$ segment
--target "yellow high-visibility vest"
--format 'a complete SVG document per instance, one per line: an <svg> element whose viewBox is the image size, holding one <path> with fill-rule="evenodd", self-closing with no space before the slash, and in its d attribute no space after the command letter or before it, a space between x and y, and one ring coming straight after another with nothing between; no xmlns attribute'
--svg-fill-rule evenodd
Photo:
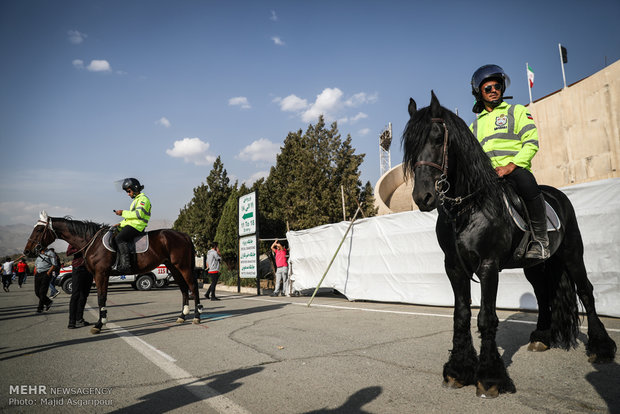
<svg viewBox="0 0 620 414"><path fill-rule="evenodd" d="M531 171L531 160L539 149L538 134L532 116L523 105L511 105L503 102L490 112L485 109L480 113L475 121L470 125L470 129L474 134L491 160L493 167L506 166L511 162L518 166Z"/></svg>
<svg viewBox="0 0 620 414"><path fill-rule="evenodd" d="M146 195L141 193L134 198L129 210L123 210L122 215L124 219L119 225L121 229L125 226L130 225L139 231L143 231L147 225L151 215L151 205L150 201Z"/></svg>

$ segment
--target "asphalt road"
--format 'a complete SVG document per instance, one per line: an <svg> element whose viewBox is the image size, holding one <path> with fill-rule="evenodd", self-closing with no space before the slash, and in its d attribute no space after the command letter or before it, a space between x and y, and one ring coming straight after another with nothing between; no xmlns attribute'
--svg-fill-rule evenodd
<svg viewBox="0 0 620 414"><path fill-rule="evenodd" d="M108 299L109 323L100 335L91 335L88 328L67 330L69 297L61 292L48 313L35 315L36 302L31 278L22 290L13 285L10 293L0 292L0 411L32 413L80 412L319 413L514 413L620 412L620 367L617 363L594 365L587 362L582 335L577 348L570 351L555 349L542 353L527 352L527 343L536 314L501 310L498 345L518 392L490 400L476 398L473 385L456 390L441 387L441 371L451 348L452 309L381 303L351 302L334 294L317 297L310 308L306 307L309 297L296 298L242 295L220 292L221 302L206 301L201 325L174 323L181 310L181 295L175 287L139 293L126 286L112 286ZM620 319L603 318L612 338L620 345ZM87 319L94 322L96 313L88 310ZM88 304L96 306L94 290Z"/></svg>

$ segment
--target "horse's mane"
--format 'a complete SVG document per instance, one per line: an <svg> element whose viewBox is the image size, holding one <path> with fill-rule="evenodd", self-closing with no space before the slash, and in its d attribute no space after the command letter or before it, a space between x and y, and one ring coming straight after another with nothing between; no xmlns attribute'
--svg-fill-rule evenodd
<svg viewBox="0 0 620 414"><path fill-rule="evenodd" d="M64 218L58 219L66 223L68 231L87 240L91 239L97 232L103 228L109 227L109 225L96 223L91 221L86 221L74 220L69 216L65 216Z"/></svg>
<svg viewBox="0 0 620 414"><path fill-rule="evenodd" d="M477 204L484 208L493 210L497 205L501 206L501 203L490 203L484 198L489 197L494 200L501 200L501 187L496 173L492 166L489 158L484 152L479 142L462 119L449 110L440 106L440 114L431 114L431 106L416 111L406 125L402 138L402 146L404 153L403 163L406 177L410 177L414 174L413 167L418 160L418 156L425 146L433 123L431 118L443 118L449 133L449 147L448 152L450 169L456 165L456 171L448 169L448 175L452 182L453 188L461 197L477 191L475 198ZM491 212L499 213L499 210Z"/></svg>

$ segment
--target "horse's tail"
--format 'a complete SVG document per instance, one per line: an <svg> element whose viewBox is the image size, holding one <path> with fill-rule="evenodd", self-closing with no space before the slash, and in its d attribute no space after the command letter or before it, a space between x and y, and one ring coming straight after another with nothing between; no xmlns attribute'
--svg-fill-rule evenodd
<svg viewBox="0 0 620 414"><path fill-rule="evenodd" d="M554 294L552 299L551 310L551 340L553 344L563 349L568 350L577 346L577 338L579 334L579 319L577 297L575 284L569 276L562 262L551 258L544 265L552 267L553 271L547 271L546 275L553 278Z"/></svg>

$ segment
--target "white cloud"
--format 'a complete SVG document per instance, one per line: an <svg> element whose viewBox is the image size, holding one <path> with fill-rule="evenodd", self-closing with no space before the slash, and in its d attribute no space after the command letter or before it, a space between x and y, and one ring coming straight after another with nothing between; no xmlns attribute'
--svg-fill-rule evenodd
<svg viewBox="0 0 620 414"><path fill-rule="evenodd" d="M274 36L270 38L274 43L276 45L280 46L284 46L285 44L285 43L281 38L277 36Z"/></svg>
<svg viewBox="0 0 620 414"><path fill-rule="evenodd" d="M236 157L242 160L263 161L271 163L275 163L277 153L281 150L278 144L274 143L269 140L264 138L260 138L244 148Z"/></svg>
<svg viewBox="0 0 620 414"><path fill-rule="evenodd" d="M278 19L277 15L275 11L276 10L271 10L271 13L270 20L275 21L279 20Z"/></svg>
<svg viewBox="0 0 620 414"><path fill-rule="evenodd" d="M80 44L88 37L87 35L76 30L69 30L67 33L69 42L73 44Z"/></svg>
<svg viewBox="0 0 620 414"><path fill-rule="evenodd" d="M208 165L213 163L216 159L216 157L208 153L210 144L196 137L194 138L185 138L175 141L172 149L167 149L166 153L172 157L177 158L183 158L186 163L193 163L196 165Z"/></svg>
<svg viewBox="0 0 620 414"><path fill-rule="evenodd" d="M92 60L88 66L87 65L87 70L94 72L106 72L111 70L111 66L107 60Z"/></svg>
<svg viewBox="0 0 620 414"><path fill-rule="evenodd" d="M326 88L318 95L316 100L302 115L302 120L305 122L310 122L318 119L319 115L324 115L327 120L332 120L336 117L333 114L341 109L343 92L337 88Z"/></svg>
<svg viewBox="0 0 620 414"><path fill-rule="evenodd" d="M229 106L239 106L243 109L250 109L251 107L247 98L242 96L240 97L236 97L230 98L228 102Z"/></svg>
<svg viewBox="0 0 620 414"><path fill-rule="evenodd" d="M368 128L364 128L358 131L358 133L359 135L364 136L369 134L370 133L370 129Z"/></svg>
<svg viewBox="0 0 620 414"><path fill-rule="evenodd" d="M293 94L292 94L282 99L278 98L274 99L274 102L278 102L282 111L293 112L297 112L306 109L308 106L307 100L300 98Z"/></svg>
<svg viewBox="0 0 620 414"><path fill-rule="evenodd" d="M84 68L84 64L83 60L77 59L76 59L72 61L73 66L78 69L82 69Z"/></svg>
<svg viewBox="0 0 620 414"><path fill-rule="evenodd" d="M363 92L354 95L346 99L342 90L338 88L325 88L321 93L316 96L316 100L312 103L308 104L307 100L292 94L284 98L276 98L272 101L278 103L282 111L293 112L297 112L304 122L312 122L317 120L322 114L328 123L336 120L340 123L355 122L368 117L367 113L359 112L351 117L345 113L352 108L365 104L371 104L377 101L377 94L369 95Z"/></svg>
<svg viewBox="0 0 620 414"><path fill-rule="evenodd" d="M356 107L363 104L370 103L374 103L378 100L377 94L369 95L363 92L354 95L350 98L345 101L345 105L351 107Z"/></svg>
<svg viewBox="0 0 620 414"><path fill-rule="evenodd" d="M157 125L161 125L167 128L169 128L171 125L170 121L165 117L161 117L156 123Z"/></svg>
<svg viewBox="0 0 620 414"><path fill-rule="evenodd" d="M265 170L267 171L260 171L252 175L246 180L243 182L247 185L246 186L250 187L258 180L262 178L267 178L269 175L270 170Z"/></svg>
<svg viewBox="0 0 620 414"><path fill-rule="evenodd" d="M362 112L357 113L355 116L351 118L351 122L355 122L361 119L364 119L368 117L368 115Z"/></svg>

